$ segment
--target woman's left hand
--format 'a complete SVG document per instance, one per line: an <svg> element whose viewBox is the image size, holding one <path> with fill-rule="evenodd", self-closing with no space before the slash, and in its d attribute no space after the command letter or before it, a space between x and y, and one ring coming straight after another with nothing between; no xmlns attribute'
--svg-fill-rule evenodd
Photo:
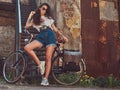
<svg viewBox="0 0 120 90"><path fill-rule="evenodd" d="M69 41L67 37L63 36L64 42L68 42Z"/></svg>

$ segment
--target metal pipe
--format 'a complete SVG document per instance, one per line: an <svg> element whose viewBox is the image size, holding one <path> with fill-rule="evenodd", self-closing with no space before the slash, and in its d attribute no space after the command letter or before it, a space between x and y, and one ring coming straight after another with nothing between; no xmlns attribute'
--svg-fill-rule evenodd
<svg viewBox="0 0 120 90"><path fill-rule="evenodd" d="M15 37L15 46L16 46L15 50L18 51L19 49L19 34L22 33L22 29L21 20L21 15L20 4L20 0L16 0L16 14L17 18L15 19L17 19L17 23Z"/></svg>
<svg viewBox="0 0 120 90"><path fill-rule="evenodd" d="M18 17L18 21L19 33L22 33L22 29L21 20L21 9L20 4L20 0L17 0L17 5Z"/></svg>
<svg viewBox="0 0 120 90"><path fill-rule="evenodd" d="M21 11L20 4L20 0L16 0L16 4L17 10L16 11L17 19L17 23L15 36L15 40L16 44L15 42L16 50L17 51L19 51L19 34L22 33L22 29L21 20ZM16 67L16 75L18 75L18 64ZM16 53L16 61L18 61L18 53Z"/></svg>

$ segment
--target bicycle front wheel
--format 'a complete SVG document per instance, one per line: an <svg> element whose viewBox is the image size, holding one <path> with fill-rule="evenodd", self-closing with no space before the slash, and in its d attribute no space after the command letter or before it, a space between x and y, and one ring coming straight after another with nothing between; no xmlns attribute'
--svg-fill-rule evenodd
<svg viewBox="0 0 120 90"><path fill-rule="evenodd" d="M52 73L53 77L59 84L66 85L72 85L79 81L82 76L83 76L84 70L84 66L82 61L80 59L79 62L80 63L76 64L73 62L66 63L63 59L63 57L59 57L59 56L55 58L52 64Z"/></svg>
<svg viewBox="0 0 120 90"><path fill-rule="evenodd" d="M25 70L25 59L22 54L21 52L14 52L10 54L6 60L3 67L3 76L6 82L10 83L14 83L18 81L21 77L23 74Z"/></svg>

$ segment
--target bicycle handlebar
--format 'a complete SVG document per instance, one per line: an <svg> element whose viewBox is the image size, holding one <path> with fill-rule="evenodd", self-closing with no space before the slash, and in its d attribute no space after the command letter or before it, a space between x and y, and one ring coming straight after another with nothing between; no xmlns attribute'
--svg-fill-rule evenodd
<svg viewBox="0 0 120 90"><path fill-rule="evenodd" d="M30 39L28 40L24 40L29 42L27 43L30 43L31 42L33 38L33 34L29 32L29 29L28 31L25 27L23 31L29 35L30 35Z"/></svg>

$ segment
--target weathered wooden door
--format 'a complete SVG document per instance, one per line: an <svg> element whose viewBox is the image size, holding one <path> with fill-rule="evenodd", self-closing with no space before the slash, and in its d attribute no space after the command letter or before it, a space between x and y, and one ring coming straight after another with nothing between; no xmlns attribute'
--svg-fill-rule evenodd
<svg viewBox="0 0 120 90"><path fill-rule="evenodd" d="M99 63L97 62L99 54L98 56L98 38L99 22L99 3L98 1L100 0L81 0L81 12L82 24L81 28L82 26L82 35L83 51L83 57L85 58L87 67L87 73L89 73L91 75L96 75L97 73L101 73L100 70L101 67Z"/></svg>
<svg viewBox="0 0 120 90"><path fill-rule="evenodd" d="M103 76L101 75L107 76L111 74L120 77L120 70L118 70L118 69L120 65L120 61L119 56L120 58L119 51L120 53L118 46L117 48L116 40L118 32L118 16L117 9L118 9L116 5L117 1L115 0L109 0L111 1L103 0L81 0L81 11L82 24L81 28L82 28L83 54L87 64L87 72L89 75L96 76Z"/></svg>

